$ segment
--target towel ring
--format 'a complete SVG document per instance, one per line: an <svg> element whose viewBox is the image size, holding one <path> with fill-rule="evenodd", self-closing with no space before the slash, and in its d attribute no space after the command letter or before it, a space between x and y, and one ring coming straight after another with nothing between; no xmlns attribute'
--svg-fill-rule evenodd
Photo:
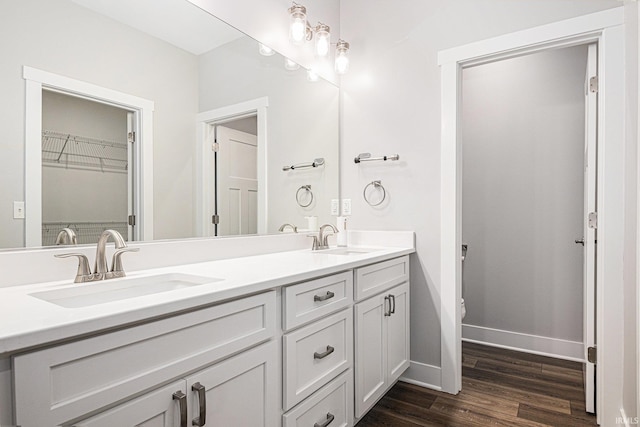
<svg viewBox="0 0 640 427"><path fill-rule="evenodd" d="M363 193L363 197L366 202L371 206L373 207L378 206L383 203L386 198L386 191L380 180L376 180L371 182L364 187ZM367 191L372 185L374 188L382 191L382 198L376 203L372 203L367 196Z"/></svg>
<svg viewBox="0 0 640 427"><path fill-rule="evenodd" d="M297 204L301 207L305 208L310 206L313 202L314 196L310 185L303 185L297 190L296 194L296 198ZM308 203L304 204L301 200L301 191L302 191L305 190L305 193L302 193L302 195L307 194L310 198Z"/></svg>

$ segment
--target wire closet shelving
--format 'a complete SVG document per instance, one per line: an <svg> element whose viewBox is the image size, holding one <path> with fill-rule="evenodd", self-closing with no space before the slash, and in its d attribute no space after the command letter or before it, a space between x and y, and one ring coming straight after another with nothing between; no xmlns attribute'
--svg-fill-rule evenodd
<svg viewBox="0 0 640 427"><path fill-rule="evenodd" d="M76 167L102 171L128 171L128 151L127 142L121 142L98 139L51 131L45 129L42 133L42 159L43 165L53 166Z"/></svg>
<svg viewBox="0 0 640 427"><path fill-rule="evenodd" d="M78 244L87 244L96 243L104 230L111 229L118 231L126 240L128 232L128 222L106 221L104 222L42 222L42 246L49 246L55 245L57 234L64 228L70 228L76 233Z"/></svg>

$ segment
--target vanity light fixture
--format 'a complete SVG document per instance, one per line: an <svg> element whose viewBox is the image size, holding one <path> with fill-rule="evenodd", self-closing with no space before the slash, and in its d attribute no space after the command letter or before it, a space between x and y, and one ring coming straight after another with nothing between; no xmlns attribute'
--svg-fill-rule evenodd
<svg viewBox="0 0 640 427"><path fill-rule="evenodd" d="M259 53L264 56L271 56L275 54L275 51L269 47L261 43L259 43Z"/></svg>
<svg viewBox="0 0 640 427"><path fill-rule="evenodd" d="M299 64L288 58L285 58L285 65L284 65L286 70L293 71L294 71L300 68Z"/></svg>
<svg viewBox="0 0 640 427"><path fill-rule="evenodd" d="M322 23L318 23L315 30L316 34L315 49L317 57L326 57L329 53L331 44L330 41L330 27Z"/></svg>
<svg viewBox="0 0 640 427"><path fill-rule="evenodd" d="M347 54L349 49L349 43L341 39L337 43L336 49L335 62L335 72L341 75L345 74L348 70L349 66L349 58Z"/></svg>
<svg viewBox="0 0 640 427"><path fill-rule="evenodd" d="M300 45L307 41L311 40L313 36L313 33L311 28L307 21L306 14L306 9L305 7L294 2L292 7L288 9L290 16L290 27L289 36L293 44Z"/></svg>

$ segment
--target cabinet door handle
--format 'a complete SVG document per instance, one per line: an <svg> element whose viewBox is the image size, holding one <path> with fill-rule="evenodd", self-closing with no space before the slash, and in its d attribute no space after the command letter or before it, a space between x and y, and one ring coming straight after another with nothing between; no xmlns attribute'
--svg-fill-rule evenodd
<svg viewBox="0 0 640 427"><path fill-rule="evenodd" d="M384 315L386 317L391 315L391 307L390 298L389 296L385 296L383 305ZM387 311L387 302L389 302L389 308Z"/></svg>
<svg viewBox="0 0 640 427"><path fill-rule="evenodd" d="M314 359L322 359L326 357L335 351L335 348L331 346L327 345L326 350L325 352L321 353L315 352L314 355Z"/></svg>
<svg viewBox="0 0 640 427"><path fill-rule="evenodd" d="M205 425L206 421L206 387L197 382L192 385L192 391L196 391L198 393L199 407L199 416L192 420L192 425L201 427Z"/></svg>
<svg viewBox="0 0 640 427"><path fill-rule="evenodd" d="M390 308L390 314L395 314L396 304L395 297L396 296L391 294L389 295L390 299L390 307L392 301L392 308Z"/></svg>
<svg viewBox="0 0 640 427"><path fill-rule="evenodd" d="M333 414L329 413L327 413L326 418L326 420L321 423L314 423L314 427L327 427L333 421L335 417Z"/></svg>
<svg viewBox="0 0 640 427"><path fill-rule="evenodd" d="M180 415L180 427L187 427L187 396L180 390L173 393L173 400L178 400Z"/></svg>
<svg viewBox="0 0 640 427"><path fill-rule="evenodd" d="M324 295L315 295L314 298L314 302L318 302L327 300L332 298L336 295L332 292L330 291L326 291L328 292Z"/></svg>

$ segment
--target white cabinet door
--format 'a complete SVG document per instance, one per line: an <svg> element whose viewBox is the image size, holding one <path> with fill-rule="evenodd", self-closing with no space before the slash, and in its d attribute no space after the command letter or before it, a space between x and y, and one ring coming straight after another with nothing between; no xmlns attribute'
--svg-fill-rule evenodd
<svg viewBox="0 0 640 427"><path fill-rule="evenodd" d="M387 374L389 383L394 383L409 366L410 338L409 340L410 327L409 329L410 316L409 283L405 283L392 289L384 294L389 296L390 314L387 318Z"/></svg>
<svg viewBox="0 0 640 427"><path fill-rule="evenodd" d="M175 427L180 426L180 406L178 400L173 397L176 393L186 394L185 380L180 380L158 389L92 417L72 424L75 427L112 427L116 426L123 427ZM41 426L48 425L44 421Z"/></svg>
<svg viewBox="0 0 640 427"><path fill-rule="evenodd" d="M355 305L355 333L356 337L355 356L356 360L355 367L356 374L355 383L355 393L356 397L355 408L356 417L361 417L385 393L386 347L385 326L386 320L385 313L388 309L386 305L385 295L378 295Z"/></svg>
<svg viewBox="0 0 640 427"><path fill-rule="evenodd" d="M355 414L357 418L362 417L378 400L409 366L410 335L409 320L409 283L406 282L381 294L368 299L355 305L356 362L355 367Z"/></svg>
<svg viewBox="0 0 640 427"><path fill-rule="evenodd" d="M243 427L276 427L279 422L278 404L277 395L274 391L278 389L276 375L277 350L275 340L253 348L204 370L195 373L187 378L187 384L190 418L188 425L224 426ZM204 400L198 391L198 387L204 387ZM195 419L201 417L205 418L205 422Z"/></svg>

